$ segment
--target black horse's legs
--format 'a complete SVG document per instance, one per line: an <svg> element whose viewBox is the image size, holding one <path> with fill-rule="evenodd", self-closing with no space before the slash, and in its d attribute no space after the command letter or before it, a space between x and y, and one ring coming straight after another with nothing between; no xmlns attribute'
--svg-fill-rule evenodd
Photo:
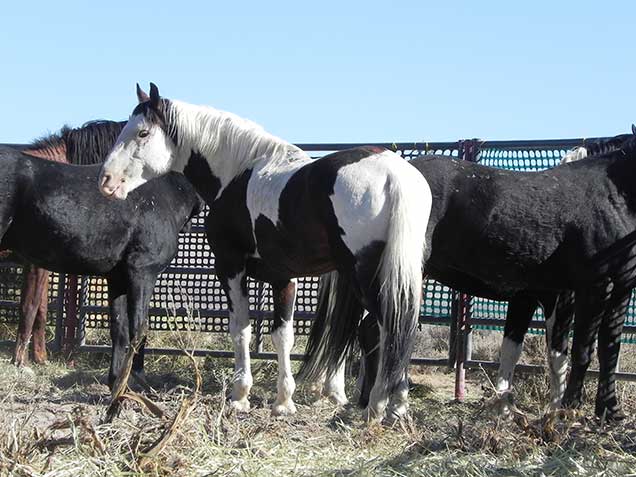
<svg viewBox="0 0 636 477"><path fill-rule="evenodd" d="M295 390L295 383L291 368L290 354L294 343L293 315L296 292L296 280L272 283L274 311L271 334L273 344L278 356L278 372L277 397L272 407L272 416L295 414L296 410L292 397Z"/></svg>
<svg viewBox="0 0 636 477"><path fill-rule="evenodd" d="M515 367L520 357L522 351L524 338L529 326L532 317L538 305L537 297L531 297L519 296L514 298L509 302L505 324L504 336L500 353L500 360L496 385L496 390L499 396L511 391L511 385ZM507 413L507 407L502 412Z"/></svg>
<svg viewBox="0 0 636 477"><path fill-rule="evenodd" d="M582 392L585 375L590 363L604 308L603 297L606 294L597 288L577 290L575 297L575 310L574 333L572 349L571 370L562 402L564 407L579 407L582 402Z"/></svg>
<svg viewBox="0 0 636 477"><path fill-rule="evenodd" d="M621 341L620 341L627 308L631 294L631 289L617 298L613 297L611 307L604 316L599 330L597 351L599 363L599 376L595 408L595 412L597 416L613 420L621 420L626 416L621 412L616 393L616 378L615 374L619 357Z"/></svg>
<svg viewBox="0 0 636 477"><path fill-rule="evenodd" d="M108 380L108 384L111 390L116 380L121 374L127 347L129 343L128 318L126 289L127 289L125 281L120 277L108 277L108 287L110 319L110 330L112 345L112 351L110 368Z"/></svg>
<svg viewBox="0 0 636 477"><path fill-rule="evenodd" d="M568 342L571 325L574 318L574 292L561 292L556 298L556 302L551 303L543 299L542 303L546 320L546 342L548 354L548 364L550 375L550 408L555 409L560 409L566 383Z"/></svg>
<svg viewBox="0 0 636 477"><path fill-rule="evenodd" d="M361 349L361 358L360 369L358 379L358 387L359 391L358 404L365 409L369 402L369 396L374 383L374 379L378 372L379 360L379 344L380 340L378 322L376 317L369 313L367 313L361 322L358 331L358 338Z"/></svg>
<svg viewBox="0 0 636 477"><path fill-rule="evenodd" d="M128 312L128 333L131 344L136 336L141 338L133 358L132 369L135 373L135 377L145 384L145 378L143 372L146 336L148 325L148 309L156 281L158 275L141 271L132 271L129 276L129 283L127 304Z"/></svg>

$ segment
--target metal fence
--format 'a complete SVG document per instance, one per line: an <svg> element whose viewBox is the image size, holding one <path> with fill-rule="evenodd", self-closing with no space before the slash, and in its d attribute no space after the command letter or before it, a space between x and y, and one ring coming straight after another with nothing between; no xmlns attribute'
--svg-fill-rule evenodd
<svg viewBox="0 0 636 477"><path fill-rule="evenodd" d="M159 278L150 306L149 329L155 331L196 329L201 332L228 333L228 316L226 300L214 271L214 258L206 242L203 226L205 211L194 220L191 231L180 236L178 253L171 265ZM452 325L451 348L457 371L457 398L463 397L463 368L476 366L495 367L496 363L471 360L471 329L475 327L500 330L503 326L508 303L467 296L427 279L420 318L420 324ZM83 277L74 280L61 274L54 274L50 292L49 324L56 328L52 348L81 351L102 351L109 349L110 343L86 343L87 330L109 327L105 279L95 277ZM467 160L474 160L489 166L517 170L540 170L555 166L568 149L585 143L584 139L563 140L503 141L488 142L475 140L439 143L385 143L375 144L397 151L406 159L434 153ZM274 356L263 351L263 336L268 333L272 308L271 289L268 284L249 279L250 315L254 329L253 357L269 358ZM0 322L17 323L18 307L21 282L20 265L6 262L0 268ZM296 335L308 335L317 302L318 277L299 279L294 324ZM302 144L302 148L315 157L334 151L353 147L358 144ZM624 331L629 334L636 332L636 304L632 298ZM413 362L419 364L445 365L449 360L415 356ZM231 350L225 349L196 350L198 355L232 356ZM543 328L543 315L537 311L531 326L535 331ZM148 349L149 353L177 353L174 349ZM621 378L634 379L633 375L621 374Z"/></svg>

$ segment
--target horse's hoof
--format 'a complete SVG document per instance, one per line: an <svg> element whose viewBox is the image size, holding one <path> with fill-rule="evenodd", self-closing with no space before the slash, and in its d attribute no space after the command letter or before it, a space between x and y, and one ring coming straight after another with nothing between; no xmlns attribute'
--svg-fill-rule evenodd
<svg viewBox="0 0 636 477"><path fill-rule="evenodd" d="M364 419L368 426L381 425L384 416L377 413L372 410L367 406L367 407L363 412Z"/></svg>
<svg viewBox="0 0 636 477"><path fill-rule="evenodd" d="M514 407L514 397L510 391L506 391L496 396L493 401L492 406L496 414L503 418L508 418L512 416Z"/></svg>
<svg viewBox="0 0 636 477"><path fill-rule="evenodd" d="M271 410L271 415L274 417L283 416L287 416L292 415L296 413L296 405L290 400L284 403L274 403Z"/></svg>
<svg viewBox="0 0 636 477"><path fill-rule="evenodd" d="M408 408L405 406L400 406L400 408L393 409L388 411L385 417L383 422L388 425L391 426L397 423L402 420L407 418L408 414Z"/></svg>
<svg viewBox="0 0 636 477"><path fill-rule="evenodd" d="M237 400L230 400L228 404L231 411L241 413L245 413L249 412L250 408L250 404L248 398L243 398L245 399Z"/></svg>
<svg viewBox="0 0 636 477"><path fill-rule="evenodd" d="M336 405L340 406L344 406L348 404L348 400L346 396L342 393L336 393L338 392L334 393L331 393L325 396L329 399L329 401Z"/></svg>
<svg viewBox="0 0 636 477"><path fill-rule="evenodd" d="M18 368L21 375L25 375L26 376L31 377L35 376L35 372L31 367L24 365L23 365Z"/></svg>
<svg viewBox="0 0 636 477"><path fill-rule="evenodd" d="M607 407L595 409L595 413L598 418L607 422L614 422L612 423L620 422L626 419L627 415L620 409L621 408L617 406L611 408Z"/></svg>

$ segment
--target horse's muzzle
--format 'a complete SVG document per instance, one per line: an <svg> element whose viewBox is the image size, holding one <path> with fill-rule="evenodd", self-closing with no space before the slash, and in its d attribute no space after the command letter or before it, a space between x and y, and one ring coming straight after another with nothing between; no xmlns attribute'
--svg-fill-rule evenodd
<svg viewBox="0 0 636 477"><path fill-rule="evenodd" d="M103 173L99 180L99 189L102 195L106 197L112 199L117 198L126 198L124 197L120 197L122 190L120 190L124 181L122 179L116 180L112 174L107 173ZM120 194L116 193L120 191Z"/></svg>

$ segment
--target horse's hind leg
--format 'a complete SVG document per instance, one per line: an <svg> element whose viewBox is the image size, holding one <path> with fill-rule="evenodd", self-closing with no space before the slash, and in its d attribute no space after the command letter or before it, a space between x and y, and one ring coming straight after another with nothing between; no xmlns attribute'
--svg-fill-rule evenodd
<svg viewBox="0 0 636 477"><path fill-rule="evenodd" d="M295 414L296 408L292 399L295 388L295 382L292 373L290 355L294 342L293 315L296 292L296 279L287 282L277 283L272 283L274 312L273 317L271 335L274 346L278 356L278 372L277 397L272 407L272 416Z"/></svg>
<svg viewBox="0 0 636 477"><path fill-rule="evenodd" d="M18 366L22 366L28 364L28 347L33 332L34 322L36 319L43 295L43 288L45 293L48 291L48 280L49 272L29 264L26 274L21 295L21 314L16 342L14 357L14 363ZM43 325L35 328L42 328L41 334L44 332ZM38 343L39 347L46 345ZM46 353L43 358L46 359Z"/></svg>
<svg viewBox="0 0 636 477"><path fill-rule="evenodd" d="M565 389L566 381L568 344L569 334L574 315L574 292L563 292L554 299L543 300L542 304L546 318L546 342L548 354L548 364L550 375L550 409L557 409L561 407L561 403Z"/></svg>
<svg viewBox="0 0 636 477"><path fill-rule="evenodd" d="M377 318L368 312L361 322L358 331L358 339L361 349L361 356L360 369L358 377L358 403L360 407L365 408L369 403L369 396L374 383L374 377L377 375L379 363L379 341L380 343L379 328Z"/></svg>
<svg viewBox="0 0 636 477"><path fill-rule="evenodd" d="M48 293L50 272L39 268L39 276L38 285L40 288L40 300L33 328L33 358L35 363L39 364L43 364L47 361L46 338L46 325L48 309Z"/></svg>
<svg viewBox="0 0 636 477"><path fill-rule="evenodd" d="M564 407L579 407L582 403L582 393L585 375L591 362L594 346L604 310L604 297L607 293L599 287L577 290L575 297L575 314L571 364L571 370L562 402Z"/></svg>

